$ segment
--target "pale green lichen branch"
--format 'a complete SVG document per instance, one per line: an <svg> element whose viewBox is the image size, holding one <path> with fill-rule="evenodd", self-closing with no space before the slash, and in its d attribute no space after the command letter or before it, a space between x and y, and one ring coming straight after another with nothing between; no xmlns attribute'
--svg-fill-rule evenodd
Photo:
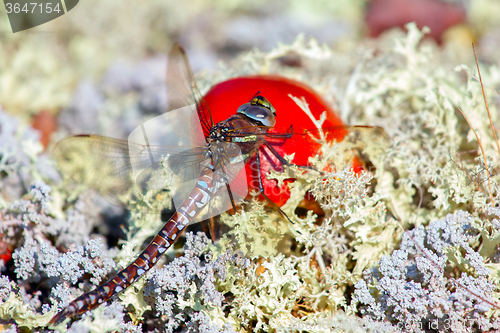
<svg viewBox="0 0 500 333"><path fill-rule="evenodd" d="M290 94L288 94L288 98L289 96L299 107L311 120L315 126L319 131L320 138L315 138L310 134L309 134L311 137L319 142L325 142L325 136L322 127L326 119L326 111L322 112L319 119L316 119L312 113L307 102L304 97L299 98L294 96Z"/></svg>

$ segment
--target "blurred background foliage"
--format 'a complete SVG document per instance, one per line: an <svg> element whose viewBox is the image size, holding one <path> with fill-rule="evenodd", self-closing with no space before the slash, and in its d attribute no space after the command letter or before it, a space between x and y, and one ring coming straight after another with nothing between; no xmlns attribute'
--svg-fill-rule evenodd
<svg viewBox="0 0 500 333"><path fill-rule="evenodd" d="M477 41L481 58L493 61L497 55L495 46L500 37L500 24L496 16L498 1L490 0L436 2L432 0L402 1L401 11L395 5L398 1L382 0L368 1L364 0L316 1L283 0L270 2L259 0L250 2L237 0L225 1L194 0L188 3L174 0L155 0L139 5L132 1L109 0L105 1L87 0L81 2L69 13L55 20L23 32L12 34L5 11L0 11L0 103L7 112L28 117L45 110L53 114L70 104L74 91L82 80L100 81L113 63L121 62L135 62L156 54L165 54L174 41L186 46L194 71L214 69L218 60L232 59L236 54L254 47L267 52L279 43L289 44L301 33L337 49L351 50L369 36L375 37L394 26L403 27L406 22L417 21L419 27L430 25L432 37L445 46L453 44L464 48L453 50L456 56L465 60L470 59L470 42Z"/></svg>

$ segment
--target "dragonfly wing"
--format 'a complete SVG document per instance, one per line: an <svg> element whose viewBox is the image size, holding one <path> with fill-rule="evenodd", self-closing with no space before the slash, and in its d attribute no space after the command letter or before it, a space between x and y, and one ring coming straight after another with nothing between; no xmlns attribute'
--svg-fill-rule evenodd
<svg viewBox="0 0 500 333"><path fill-rule="evenodd" d="M242 203L248 193L249 189L245 166L245 157L241 152L239 145L231 142L217 143L213 149L223 152L221 154L217 154L211 159L215 167L214 174L214 178L217 184L213 198L209 203L206 209L201 212L200 218L205 219L218 215L233 208L233 204L238 205Z"/></svg>
<svg viewBox="0 0 500 333"><path fill-rule="evenodd" d="M209 109L204 99L196 85L195 79L191 69L185 52L180 45L174 44L168 55L167 68L167 91L168 111L176 110L187 106L191 106L195 108L197 112L199 122L201 122L202 132L205 137L208 136L213 125L213 123Z"/></svg>
<svg viewBox="0 0 500 333"><path fill-rule="evenodd" d="M132 163L133 172L136 176L152 166L158 166L165 154L156 154L155 149L161 149L156 147L169 147L170 151L168 152L169 158L173 158L181 166L186 167L185 163L189 162L190 156L194 155L196 160L200 154L205 154L202 147L206 147L206 142L196 109L190 105L185 107L171 111L156 117L145 122L132 131L128 139L130 150L130 156ZM147 155L149 158L146 166L144 166ZM199 168L195 168L192 172L199 172ZM172 167L173 163L172 161L169 166ZM137 147L138 152L134 151ZM136 157L139 160L135 162Z"/></svg>
<svg viewBox="0 0 500 333"><path fill-rule="evenodd" d="M382 127L358 126L351 126L347 128L347 134L344 138L343 141L352 145L353 149L357 149L370 157L383 155L389 146L390 142L390 138L386 131Z"/></svg>
<svg viewBox="0 0 500 333"><path fill-rule="evenodd" d="M199 164L200 169L209 167L214 170L208 174L213 180L210 188L211 198L207 204L192 222L199 222L218 215L233 208L233 204L238 205L244 200L248 193L247 177L245 171L245 160L238 145L230 142L218 143L212 145L213 154L211 159ZM182 175L182 182L175 186L176 192L173 196L174 206L179 207L186 200L197 183L199 174L191 173L194 168L187 169L178 167L175 160L169 160L170 165L166 167L175 173Z"/></svg>
<svg viewBox="0 0 500 333"><path fill-rule="evenodd" d="M374 157L382 155L389 147L390 139L386 132L381 127L357 126L337 126L310 130L293 128L271 128L267 134L261 134L263 139L272 146L277 153L282 156L294 153L294 157L291 163L301 166L310 166L310 158L319 155L323 156L322 160L329 165L338 168L342 168L346 165L352 165L356 169L365 167L374 161ZM270 170L282 170L283 166L281 162L264 147L261 151L261 174L265 184L270 182L265 177ZM331 149L323 149L328 145L336 143L340 143ZM321 164L315 167L322 168ZM265 186L275 186L269 184Z"/></svg>
<svg viewBox="0 0 500 333"><path fill-rule="evenodd" d="M381 153L389 146L390 140L389 136L383 128L375 126L336 126L310 130L306 129L276 128L271 128L268 133L264 135L266 140L272 145L278 147L282 147L285 152L290 152L298 151L302 148L312 145L319 145L323 143L343 142L350 143L353 149L367 151L371 151L375 153Z"/></svg>
<svg viewBox="0 0 500 333"><path fill-rule="evenodd" d="M126 196L135 190L143 191L154 190L170 190L179 184L178 179L179 175L168 171L163 166L163 161L171 159L178 162L178 168L184 170L179 177L188 177L184 175L199 173L201 164L206 160L204 148L198 148L150 146L94 135L70 136L58 142L53 151L53 155L57 161L62 172L77 182L85 185L95 190L111 203L116 205L127 206L130 196Z"/></svg>

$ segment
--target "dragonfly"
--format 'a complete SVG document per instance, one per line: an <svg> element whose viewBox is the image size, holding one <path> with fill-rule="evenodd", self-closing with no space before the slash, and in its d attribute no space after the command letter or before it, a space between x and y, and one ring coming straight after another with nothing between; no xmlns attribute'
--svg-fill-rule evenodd
<svg viewBox="0 0 500 333"><path fill-rule="evenodd" d="M104 284L74 300L50 320L49 324L56 325L71 317L82 314L101 305L131 285L156 264L161 257L176 241L188 225L214 217L241 205L250 192L245 164L253 160L258 171L258 188L264 198L273 206L273 202L265 195L261 171L262 150L286 167L294 166L276 151L275 147L294 140L298 143L317 143L314 138L320 132L326 139L330 133L349 135L353 141L376 144L386 141L385 131L379 127L347 126L321 129L294 131L293 127L282 129L275 128L277 111L269 100L258 91L248 102L243 104L227 119L214 124L209 108L198 88L184 50L176 43L168 54L166 83L168 96L168 105L165 113L144 123L133 131L127 140L120 140L97 135L78 135L67 137L56 144L53 153L62 171L75 180L93 188L112 203L121 204L133 197L136 203L147 194L153 193L159 204L143 204L140 209L156 212L173 202L175 212L140 255L129 265ZM290 221L287 215L274 203L275 208ZM296 166L305 170L315 170L308 166Z"/></svg>

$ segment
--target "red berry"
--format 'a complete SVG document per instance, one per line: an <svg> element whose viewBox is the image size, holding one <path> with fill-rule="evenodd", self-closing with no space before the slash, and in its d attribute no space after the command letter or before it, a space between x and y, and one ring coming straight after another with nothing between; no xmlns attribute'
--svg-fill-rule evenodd
<svg viewBox="0 0 500 333"><path fill-rule="evenodd" d="M295 133L301 132L305 129L316 129L315 125L308 115L290 98L289 94L298 98L304 97L314 118L319 119L321 114L326 111L326 119L322 127L340 126L344 125L332 107L322 99L319 95L306 85L297 81L278 76L264 75L235 78L225 81L216 85L204 96L212 115L214 123L221 121L234 114L239 106L250 101L253 96L258 92L272 103L276 110L276 123L274 132L285 133L292 125ZM281 171L281 163L269 152L265 148L261 148L262 175L265 194L278 206L282 206L289 199L289 193L287 185L279 188L276 181L267 179L266 175L271 168ZM295 154L292 163L299 165L307 165L309 157L316 155L321 145L308 140L286 139L282 145L272 145L281 156ZM255 157L246 165L247 179L250 189L258 190L258 174L256 170ZM346 134L339 130L339 134L329 135L329 140L336 138L340 139ZM295 181L291 178L287 183Z"/></svg>

